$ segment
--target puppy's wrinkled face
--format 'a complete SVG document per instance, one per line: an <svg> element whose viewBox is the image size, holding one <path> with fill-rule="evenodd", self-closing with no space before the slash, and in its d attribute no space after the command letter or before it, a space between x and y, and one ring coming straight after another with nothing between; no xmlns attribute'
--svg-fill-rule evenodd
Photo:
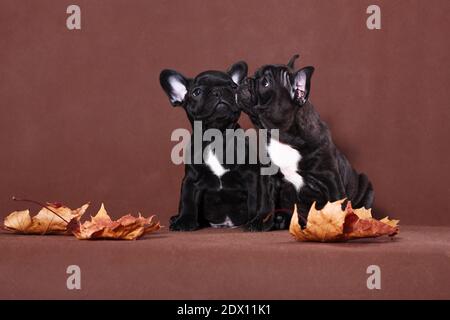
<svg viewBox="0 0 450 320"><path fill-rule="evenodd" d="M183 106L191 123L195 121L202 121L204 129L212 128L225 129L238 122L241 110L237 104L237 90L239 85L247 75L247 66L245 62L238 62L231 67L227 72L215 71L209 71L203 72L194 78L190 79L173 70L163 70L160 75L160 82L162 87L168 96L170 101L173 106Z"/></svg>
<svg viewBox="0 0 450 320"><path fill-rule="evenodd" d="M257 70L252 78L246 78L243 82L238 91L238 97L239 103L244 112L248 114L255 126L271 129L288 127L294 118L295 112L308 101L310 88L310 82L314 69L313 67L306 67L294 72L293 69L293 61L299 56L294 56L287 65L266 65Z"/></svg>

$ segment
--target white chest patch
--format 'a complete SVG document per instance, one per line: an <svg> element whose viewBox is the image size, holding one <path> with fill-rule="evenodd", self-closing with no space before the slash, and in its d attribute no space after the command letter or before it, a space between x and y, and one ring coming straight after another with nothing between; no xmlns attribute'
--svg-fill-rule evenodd
<svg viewBox="0 0 450 320"><path fill-rule="evenodd" d="M274 139L271 139L267 149L270 158L273 163L279 167L281 172L286 180L293 184L298 192L304 184L303 179L297 170L299 161L301 160L301 156L299 152L288 145L280 142Z"/></svg>
<svg viewBox="0 0 450 320"><path fill-rule="evenodd" d="M207 152L206 156L205 163L216 176L220 179L225 173L229 171L229 169L225 169L219 161L215 154L213 153L211 149L210 148Z"/></svg>

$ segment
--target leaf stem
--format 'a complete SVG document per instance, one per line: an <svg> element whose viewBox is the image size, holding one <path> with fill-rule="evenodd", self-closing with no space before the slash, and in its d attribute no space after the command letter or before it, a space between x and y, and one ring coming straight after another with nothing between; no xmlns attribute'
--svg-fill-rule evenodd
<svg viewBox="0 0 450 320"><path fill-rule="evenodd" d="M50 208L46 205L40 202L34 200L26 199L17 198L14 196L13 195L12 200L17 201L29 202L40 206L44 208L45 208L53 213L58 217L64 221L64 222L69 223L66 219L65 219L59 214Z"/></svg>

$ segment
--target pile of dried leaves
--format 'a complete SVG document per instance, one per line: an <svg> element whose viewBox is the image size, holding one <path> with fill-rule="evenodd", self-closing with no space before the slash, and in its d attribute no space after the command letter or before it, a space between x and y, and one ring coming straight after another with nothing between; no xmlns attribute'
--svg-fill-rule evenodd
<svg viewBox="0 0 450 320"><path fill-rule="evenodd" d="M10 214L4 219L4 228L15 233L26 234L72 234L79 239L113 239L134 240L148 233L159 230L161 226L154 216L147 218L141 216L135 217L129 214L123 216L117 220L112 220L107 213L103 204L97 214L88 221L81 223L80 219L86 211L90 204L86 204L77 209L73 210L62 204L58 203L49 203L43 204L29 200L24 200L36 203L42 207L38 214L32 217L29 210L15 211Z"/></svg>
<svg viewBox="0 0 450 320"><path fill-rule="evenodd" d="M70 234L79 239L112 239L135 240L146 234L159 230L161 226L154 216L146 218L139 214L137 218L129 214L113 221L107 213L103 204L96 215L89 220L82 223L81 218L88 208L90 203L73 210L60 203L49 203L43 204L30 200L21 200L36 203L42 207L38 214L32 217L29 210L15 211L8 215L3 222L6 230L22 234ZM343 210L345 199L326 204L320 211L313 204L309 212L305 228L300 227L296 208L292 217L289 230L297 241L335 242L363 238L372 238L386 235L392 237L399 233L398 220L391 220L387 217L381 220L373 219L370 208L353 209L349 201Z"/></svg>
<svg viewBox="0 0 450 320"><path fill-rule="evenodd" d="M387 217L381 220L377 220L372 217L371 209L359 208L361 209L353 209L349 201L345 209L341 209L345 199L331 203L329 201L321 210L317 210L315 203L312 205L308 215L306 226L303 230L298 221L297 209L296 208L292 217L289 230L296 240L301 241L332 242L343 241L361 238L372 238L387 235L392 237L399 232L398 224L399 220L391 220Z"/></svg>
<svg viewBox="0 0 450 320"><path fill-rule="evenodd" d="M114 221L110 218L102 204L100 209L96 215L82 224L78 220L73 220L69 224L68 229L79 239L118 239L133 240L138 238L143 235L160 229L160 223L154 219L154 216L147 218L142 217L140 213L137 218L129 214L128 214Z"/></svg>

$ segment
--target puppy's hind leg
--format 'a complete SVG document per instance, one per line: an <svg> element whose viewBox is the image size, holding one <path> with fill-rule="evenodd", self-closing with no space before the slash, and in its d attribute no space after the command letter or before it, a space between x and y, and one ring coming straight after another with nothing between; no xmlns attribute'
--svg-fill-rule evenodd
<svg viewBox="0 0 450 320"><path fill-rule="evenodd" d="M173 216L170 220L169 230L174 231L191 231L195 230L199 228L198 215L199 204L201 199L201 190L197 187L195 185L194 181L189 176L185 176L183 180L180 198L179 209L179 215Z"/></svg>
<svg viewBox="0 0 450 320"><path fill-rule="evenodd" d="M363 207L367 208L367 209L372 207L374 199L374 192L373 187L367 176L362 173L358 175L358 190L355 196L351 199L353 208L359 208Z"/></svg>
<svg viewBox="0 0 450 320"><path fill-rule="evenodd" d="M274 222L274 189L273 182L270 176L261 175L263 176L256 175L254 183L248 189L248 197L249 222L243 227L247 231L268 231L272 229ZM257 214L252 214L254 209Z"/></svg>
<svg viewBox="0 0 450 320"><path fill-rule="evenodd" d="M274 177L277 186L274 195L276 200L275 203L275 213L273 230L284 230L289 228L289 227L297 197L297 192L292 184L284 181L282 177Z"/></svg>

